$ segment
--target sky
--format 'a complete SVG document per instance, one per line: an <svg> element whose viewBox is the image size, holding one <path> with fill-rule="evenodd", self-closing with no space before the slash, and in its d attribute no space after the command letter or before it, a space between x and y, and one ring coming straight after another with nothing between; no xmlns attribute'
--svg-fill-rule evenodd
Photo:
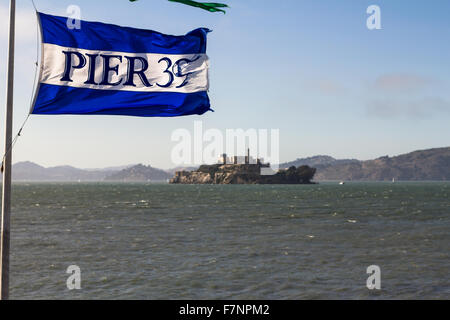
<svg viewBox="0 0 450 320"><path fill-rule="evenodd" d="M203 121L203 129L280 129L280 158L281 162L321 154L342 158L371 159L386 155L393 156L421 149L450 146L450 17L450 4L448 0L421 1L343 0L286 0L280 1L222 0L230 6L226 14L214 13L164 0L142 0L132 3L127 0L93 1L35 0L38 11L65 16L68 5L79 5L83 20L98 21L180 35L199 27L206 27L214 31L208 35L208 55L210 59L210 98L213 111L200 116L172 118L148 118L113 116L52 116L32 115L14 149L12 162L31 161L44 166L70 165L82 168L95 168L140 163L166 169L175 167L171 160L171 152L176 144L170 138L175 129L184 128L193 132L195 121ZM35 13L30 0L17 3L17 22L14 104L14 133L18 130L30 107L37 49ZM0 137L3 148L8 12L8 1L0 0ZM369 5L379 5L381 12L381 30L369 30L366 25Z"/></svg>

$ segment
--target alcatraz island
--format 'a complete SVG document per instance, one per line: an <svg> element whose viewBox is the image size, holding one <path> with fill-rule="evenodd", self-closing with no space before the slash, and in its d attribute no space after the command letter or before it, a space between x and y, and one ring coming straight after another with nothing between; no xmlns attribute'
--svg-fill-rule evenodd
<svg viewBox="0 0 450 320"><path fill-rule="evenodd" d="M223 154L218 164L200 166L199 169L192 171L177 171L174 177L169 182L173 184L313 184L312 180L317 170L305 165L297 167L292 166L287 169L281 169L271 174L261 174L271 170L269 163L265 164L262 159L253 159L250 155L250 150L247 151L247 156L243 157L233 156L230 161L226 154Z"/></svg>

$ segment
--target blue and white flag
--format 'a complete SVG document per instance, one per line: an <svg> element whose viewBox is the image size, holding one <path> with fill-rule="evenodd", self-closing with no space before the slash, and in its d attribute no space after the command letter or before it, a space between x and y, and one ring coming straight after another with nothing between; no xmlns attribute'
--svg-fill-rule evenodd
<svg viewBox="0 0 450 320"><path fill-rule="evenodd" d="M38 13L42 35L42 54L38 90L31 110L32 114L88 114L121 115L152 117L167 117L197 114L202 114L211 109L207 93L208 87L208 58L206 54L206 46L208 29L202 28L194 30L183 36L173 36L151 31L95 22L81 21L81 29L68 29L67 18Z"/></svg>

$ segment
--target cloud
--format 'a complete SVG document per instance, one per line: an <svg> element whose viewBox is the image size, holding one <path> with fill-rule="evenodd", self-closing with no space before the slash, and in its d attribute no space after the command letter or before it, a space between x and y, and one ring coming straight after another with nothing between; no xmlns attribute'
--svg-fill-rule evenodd
<svg viewBox="0 0 450 320"><path fill-rule="evenodd" d="M373 100L367 104L367 113L369 116L373 116L381 118L396 118L401 117L424 118L431 117L437 113L450 113L450 102L438 97L427 97L416 100L397 100L393 99Z"/></svg>
<svg viewBox="0 0 450 320"><path fill-rule="evenodd" d="M405 73L393 73L391 74L386 74L379 77L374 81L373 87L378 90L390 93L395 93L414 92L419 91L425 89L432 84L436 80L418 75Z"/></svg>

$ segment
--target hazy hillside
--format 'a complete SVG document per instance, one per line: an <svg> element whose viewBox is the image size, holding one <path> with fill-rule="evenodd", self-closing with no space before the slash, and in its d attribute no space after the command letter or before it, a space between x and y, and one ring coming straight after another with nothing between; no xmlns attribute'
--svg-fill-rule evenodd
<svg viewBox="0 0 450 320"><path fill-rule="evenodd" d="M445 148L440 148L417 151L390 158L386 156L374 160L350 162L351 163L331 163L325 166L317 167L317 172L314 180L319 180L376 181L388 181L394 179L408 181L431 180L450 180L450 147Z"/></svg>
<svg viewBox="0 0 450 320"><path fill-rule="evenodd" d="M299 158L293 161L280 164L280 168L284 169L293 166L297 167L305 165L312 167L319 168L331 165L342 164L354 163L358 163L360 160L350 159L344 159L338 160L330 156L322 155L315 156L306 158Z"/></svg>
<svg viewBox="0 0 450 320"><path fill-rule="evenodd" d="M20 162L13 165L12 172L12 178L16 181L79 181L77 180L86 181L100 181L115 171L110 170L85 170L76 168L69 166L59 166L46 168L31 162Z"/></svg>
<svg viewBox="0 0 450 320"><path fill-rule="evenodd" d="M140 164L137 165L112 174L106 177L104 181L165 181L168 179L172 178L172 175L163 170Z"/></svg>
<svg viewBox="0 0 450 320"><path fill-rule="evenodd" d="M174 174L175 176L175 172L180 171L194 171L198 169L200 167L198 166L194 167L178 167L166 170L165 171L171 175L172 178L173 176Z"/></svg>

